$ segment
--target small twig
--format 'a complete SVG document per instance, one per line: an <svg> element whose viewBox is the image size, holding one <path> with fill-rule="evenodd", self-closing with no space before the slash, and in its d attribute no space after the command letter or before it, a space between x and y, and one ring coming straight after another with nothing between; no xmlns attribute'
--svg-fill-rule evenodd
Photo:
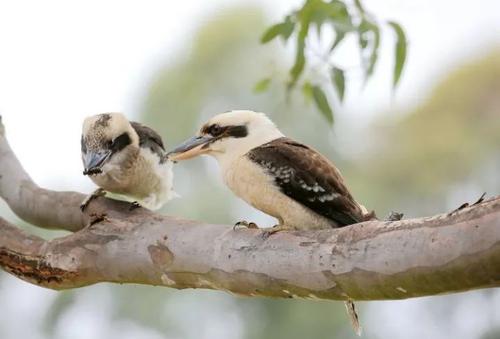
<svg viewBox="0 0 500 339"><path fill-rule="evenodd" d="M477 205L483 202L486 195L486 192L484 192L480 197L472 206Z"/></svg>
<svg viewBox="0 0 500 339"><path fill-rule="evenodd" d="M452 211L448 214L449 216L455 213L468 207L473 206L479 204L484 201L484 200L486 193L485 191L476 202L471 205L468 202L464 203L461 205L456 209Z"/></svg>

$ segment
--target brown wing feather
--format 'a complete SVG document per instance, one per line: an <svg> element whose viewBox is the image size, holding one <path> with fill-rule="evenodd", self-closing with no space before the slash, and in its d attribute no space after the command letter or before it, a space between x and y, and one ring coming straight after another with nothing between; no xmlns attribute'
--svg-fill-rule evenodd
<svg viewBox="0 0 500 339"><path fill-rule="evenodd" d="M130 122L132 126L137 133L139 137L139 143L141 147L148 148L154 153L156 153L160 158L162 162L166 156L164 156L165 150L164 145L161 136L155 131L149 127L137 122Z"/></svg>
<svg viewBox="0 0 500 339"><path fill-rule="evenodd" d="M251 150L248 155L252 160L264 167L275 179L275 183L281 190L286 195L317 213L334 221L341 226L356 223L363 220L363 214L360 207L354 200L346 186L340 173L330 161L319 153L305 145L296 142L288 138L280 138Z"/></svg>

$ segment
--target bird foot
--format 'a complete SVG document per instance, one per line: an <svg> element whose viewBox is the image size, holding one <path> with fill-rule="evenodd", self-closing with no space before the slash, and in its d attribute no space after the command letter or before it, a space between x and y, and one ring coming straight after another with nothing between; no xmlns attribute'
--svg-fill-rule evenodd
<svg viewBox="0 0 500 339"><path fill-rule="evenodd" d="M84 229L89 229L94 225L104 221L109 221L109 220L106 213L101 214L91 213L89 216L89 220Z"/></svg>
<svg viewBox="0 0 500 339"><path fill-rule="evenodd" d="M129 211L132 211L138 208L139 208L143 207L136 201L133 201L129 207Z"/></svg>
<svg viewBox="0 0 500 339"><path fill-rule="evenodd" d="M385 219L385 221L398 221L402 219L404 215L403 213L391 211L391 213Z"/></svg>
<svg viewBox="0 0 500 339"><path fill-rule="evenodd" d="M99 188L85 198L80 205L80 208L82 212L85 212L86 207L87 208L91 201L99 197L104 196L106 195L106 191L104 189L100 188Z"/></svg>
<svg viewBox="0 0 500 339"><path fill-rule="evenodd" d="M233 229L234 230L236 230L240 228L257 229L259 228L258 225L253 222L249 222L242 220L244 221L240 221L234 224Z"/></svg>
<svg viewBox="0 0 500 339"><path fill-rule="evenodd" d="M290 230L290 227L288 227L285 225L276 225L270 228L263 229L262 237L265 239L266 239L273 234L283 231Z"/></svg>

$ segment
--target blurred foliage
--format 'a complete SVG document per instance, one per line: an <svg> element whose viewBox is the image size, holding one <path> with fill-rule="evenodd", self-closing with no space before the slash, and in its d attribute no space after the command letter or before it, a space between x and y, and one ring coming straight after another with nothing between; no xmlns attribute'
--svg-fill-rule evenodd
<svg viewBox="0 0 500 339"><path fill-rule="evenodd" d="M500 337L500 328L496 328L486 332L480 339L499 339Z"/></svg>
<svg viewBox="0 0 500 339"><path fill-rule="evenodd" d="M247 325L247 339L270 339L285 338L294 339L313 338L317 339L348 338L357 338L352 330L342 302L337 302L294 300L287 300L259 299L252 301L243 299L240 303L259 303L263 313L259 319L254 319L261 323L257 326Z"/></svg>
<svg viewBox="0 0 500 339"><path fill-rule="evenodd" d="M68 311L70 307L74 306L75 302L75 291L60 291L57 295L47 313L45 314L43 324L44 328L43 329L46 334L50 337L55 337L55 332L56 326L58 321L66 311Z"/></svg>
<svg viewBox="0 0 500 339"><path fill-rule="evenodd" d="M284 21L273 25L266 30L261 37L261 43L267 43L279 37L286 43L290 37L295 37L295 61L289 72L289 79L287 83L287 91L294 90L307 66L307 55L306 51L309 40L313 34L315 27L318 40L325 34L331 40L329 50L322 56L323 62L328 70L328 79L324 82L324 74L319 74L319 80L304 79L302 86L302 93L307 97L311 97L316 106L329 123L333 123L333 113L331 102L328 98L327 93L335 91L337 104L342 102L346 85L345 80L344 70L331 61L343 40L355 35L360 53L360 58L364 73L365 82L371 77L377 64L381 37L381 29L379 21L373 14L367 11L360 0L347 1L339 0L306 0L303 6L289 14L285 17ZM390 21L386 24L395 32L393 84L395 88L399 82L406 60L407 39L404 30L397 22ZM269 82L269 78L264 78L256 87L263 92L268 86L258 86ZM310 82L318 82L312 86ZM324 34L326 29L328 33Z"/></svg>
<svg viewBox="0 0 500 339"><path fill-rule="evenodd" d="M148 286L131 285L122 286L113 289L115 302L113 305L113 319L131 319L135 322L147 328L153 328L162 333L179 336L181 330L173 318L166 315L164 309L170 297L174 291L169 289L159 288L152 288Z"/></svg>
<svg viewBox="0 0 500 339"><path fill-rule="evenodd" d="M472 201L478 198L482 190L487 191L491 195L499 194L500 188L497 174L485 175L480 173L488 167L498 168L500 164L500 67L500 51L495 51L483 59L461 66L439 83L432 93L431 97L415 110L405 114L387 115L378 122L378 127L373 129L369 138L376 140L361 162L348 171L360 195L365 198L368 206L387 212L388 208L412 214L431 214L441 212L447 207L445 199L455 185L465 185L470 180L477 185L476 196L467 197Z"/></svg>

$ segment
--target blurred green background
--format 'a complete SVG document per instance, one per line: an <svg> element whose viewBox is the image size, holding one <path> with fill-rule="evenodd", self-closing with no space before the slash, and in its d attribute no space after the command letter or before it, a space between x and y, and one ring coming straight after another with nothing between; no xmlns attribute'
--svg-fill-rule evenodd
<svg viewBox="0 0 500 339"><path fill-rule="evenodd" d="M264 7L245 3L237 6L227 6L197 22L187 42L160 62L150 78L139 86L134 118L152 126L165 138L167 146L172 146L194 133L200 124L213 114L237 108L267 112L285 134L316 148L333 160L342 171L356 198L382 218L392 210L404 212L407 217L429 215L453 209L466 201L474 201L484 192L493 195L500 193L500 45L493 44L449 70L426 88L426 94L411 104L398 102L368 117L362 112L349 112L349 104L335 112L336 124L330 127L312 105L298 95L287 98L283 92L283 79L290 65L290 53L277 42L265 47L259 44L259 37L270 23ZM0 338L184 338L188 339L217 338L273 339L286 338L355 338L341 303L235 297L221 292L194 290L177 291L159 287L102 284L71 291L53 292L30 286L1 272L0 277L0 304L6 317L0 317ZM500 338L500 293L495 289L405 301L358 303L366 338ZM223 185L218 175L216 162L211 159L196 159L175 166L175 189L183 197L170 202L162 212L210 222L232 224L241 218L272 226L272 220L239 201ZM270 75L274 78L269 92L257 95L250 90L258 80ZM349 88L348 97L351 102L366 100L362 89ZM24 225L32 232L48 237L61 235ZM9 134L21 134L8 126L9 112L5 112ZM376 83L389 93L391 87ZM392 75L386 71L381 77L390 79ZM356 71L351 71L351 79L357 80ZM71 188L71 179L69 183L58 186ZM4 205L2 215L9 213Z"/></svg>

